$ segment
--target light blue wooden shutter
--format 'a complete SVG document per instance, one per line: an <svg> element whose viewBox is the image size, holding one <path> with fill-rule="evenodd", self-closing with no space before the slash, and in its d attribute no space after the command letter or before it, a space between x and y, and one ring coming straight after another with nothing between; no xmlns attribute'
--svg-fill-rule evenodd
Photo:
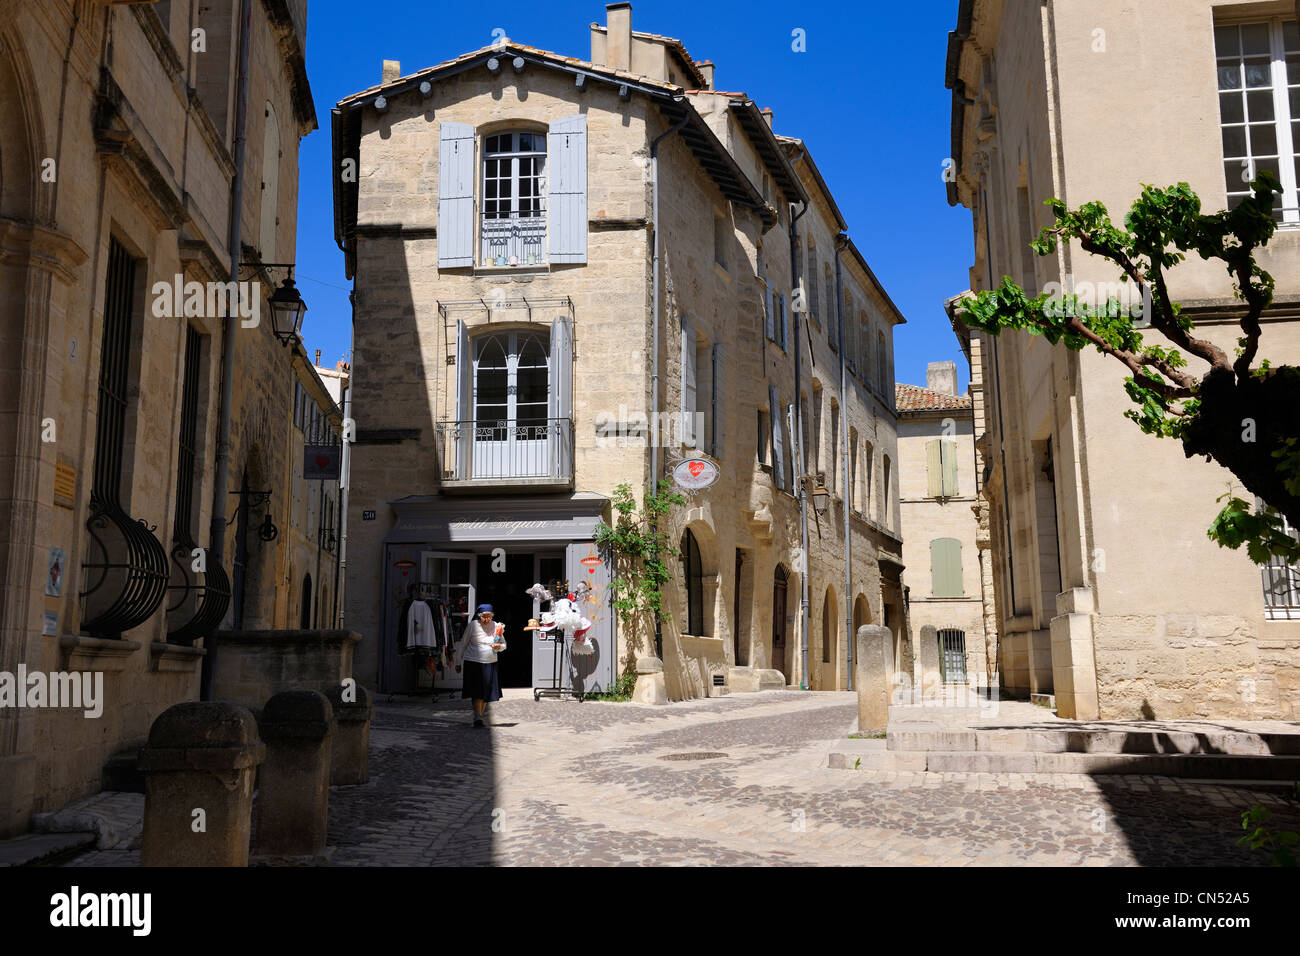
<svg viewBox="0 0 1300 956"><path fill-rule="evenodd" d="M776 337L775 333L774 298L774 294L770 284L765 287L765 329L767 339L775 341Z"/></svg>
<svg viewBox="0 0 1300 956"><path fill-rule="evenodd" d="M472 126L444 121L440 124L438 231L437 238L439 269L473 266L474 208L474 130Z"/></svg>
<svg viewBox="0 0 1300 956"><path fill-rule="evenodd" d="M683 444L695 448L701 437L695 433L695 415L697 404L695 332L688 319L683 316L681 323L681 426Z"/></svg>
<svg viewBox="0 0 1300 956"><path fill-rule="evenodd" d="M587 259L587 126L585 115L580 114L560 119L551 124L548 137L549 217L549 255L551 263L585 263Z"/></svg>
<svg viewBox="0 0 1300 956"><path fill-rule="evenodd" d="M775 386L769 386L769 414L772 431L772 446L773 450L772 467L772 473L777 488L784 489L784 458L782 428L781 422L782 412L778 399Z"/></svg>
<svg viewBox="0 0 1300 956"><path fill-rule="evenodd" d="M723 434L726 411L725 392L721 379L724 373L723 346L715 343L712 347L712 422L710 454L716 458L721 456L723 447Z"/></svg>
<svg viewBox="0 0 1300 956"><path fill-rule="evenodd" d="M783 474L788 476L788 487L792 494L797 493L798 487L798 476L801 472L797 470L798 466L795 460L795 444L796 426L795 407L792 403L786 406L786 427L790 437L788 445L788 464L783 460ZM785 467L789 468L788 475L785 471Z"/></svg>
<svg viewBox="0 0 1300 956"><path fill-rule="evenodd" d="M552 419L549 430L551 453L552 477L570 477L569 471L573 456L572 447L573 426L569 423L573 416L572 403L572 331L570 321L566 315L553 319L550 337L550 379L548 416Z"/></svg>
<svg viewBox="0 0 1300 956"><path fill-rule="evenodd" d="M457 320L457 347L453 369L456 389L455 424L449 432L450 446L444 450L444 455L449 456L454 463L453 473L456 478L468 477L469 451L473 433L473 416L471 381L473 364L471 356L468 329L463 321Z"/></svg>
<svg viewBox="0 0 1300 956"><path fill-rule="evenodd" d="M961 545L959 540L954 538L940 538L931 540L932 597L958 597L963 595L961 557Z"/></svg>

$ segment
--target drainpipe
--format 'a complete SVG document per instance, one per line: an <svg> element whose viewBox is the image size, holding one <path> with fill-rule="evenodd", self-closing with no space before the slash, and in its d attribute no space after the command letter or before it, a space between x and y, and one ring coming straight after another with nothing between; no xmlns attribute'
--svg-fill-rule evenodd
<svg viewBox="0 0 1300 956"><path fill-rule="evenodd" d="M802 477L796 476L799 487L801 538L801 546L804 557L804 567L801 573L801 688L807 690L809 609L808 568L808 537L807 500ZM796 413L795 430L797 434L797 463L796 472L803 473L804 454L802 426L803 422L801 388L801 341L800 310L791 310L793 318L795 388L794 404ZM791 274L794 287L798 288L800 283L797 222L809 209L809 202L805 201L799 213L791 217L790 242L792 268ZM781 413L778 408L773 414Z"/></svg>
<svg viewBox="0 0 1300 956"><path fill-rule="evenodd" d="M659 208L659 168L658 149L661 141L680 130L689 121L691 108L686 102L685 97L673 97L674 102L685 107L687 111L677 123L653 139L650 148L652 183L652 231L653 253L652 284L652 318L653 332L652 355L652 377L650 426L653 431L651 438L651 468L650 472L651 494L657 494L659 470L658 446L659 376L659 362L661 323L660 263ZM660 614L655 614L655 655L662 661L662 624ZM657 535L659 519L655 516L652 526L652 533Z"/></svg>
<svg viewBox="0 0 1300 956"><path fill-rule="evenodd" d="M239 326L240 310L235 308L226 318L223 342L219 428L215 462L212 514L210 524L210 548L214 561L223 562L227 519L226 515L233 393L234 335ZM249 61L251 30L252 0L241 0L239 53L234 141L234 175L232 179L229 235L230 281L238 287L241 250L241 229L247 118ZM216 650L215 642L210 639L205 641L200 699L210 700Z"/></svg>
<svg viewBox="0 0 1300 956"><path fill-rule="evenodd" d="M335 626L342 628L344 624L345 608L342 591L346 586L347 512L350 487L351 442L348 437L348 423L351 417L351 381L352 371L349 367L349 383L342 396L344 437L341 453L341 472L342 480L339 499L339 552L336 567L334 592L337 611Z"/></svg>
<svg viewBox="0 0 1300 956"><path fill-rule="evenodd" d="M841 409L840 414L840 459L842 466L841 496L843 501L844 553L845 558L844 581L845 622L847 638L847 689L853 691L853 661L854 639L852 617L851 558L852 552L850 514L849 462L847 429L848 409L847 368L842 307L843 298L842 285L842 252L847 247L848 239L846 234L841 233L836 240L835 253L836 277L836 306L838 331Z"/></svg>

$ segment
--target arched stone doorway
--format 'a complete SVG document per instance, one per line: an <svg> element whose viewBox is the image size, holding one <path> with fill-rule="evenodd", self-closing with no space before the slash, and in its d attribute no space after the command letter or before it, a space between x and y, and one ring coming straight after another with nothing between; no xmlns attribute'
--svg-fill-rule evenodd
<svg viewBox="0 0 1300 956"><path fill-rule="evenodd" d="M838 617L836 596L833 587L828 587L824 598L822 610L822 645L821 666L819 670L818 689L827 690L839 690L838 673L839 668L838 643Z"/></svg>
<svg viewBox="0 0 1300 956"><path fill-rule="evenodd" d="M788 658L789 648L787 629L787 606L789 587L789 574L783 566L778 564L774 570L772 596L772 652L771 663L773 668L780 670L789 684L791 671Z"/></svg>

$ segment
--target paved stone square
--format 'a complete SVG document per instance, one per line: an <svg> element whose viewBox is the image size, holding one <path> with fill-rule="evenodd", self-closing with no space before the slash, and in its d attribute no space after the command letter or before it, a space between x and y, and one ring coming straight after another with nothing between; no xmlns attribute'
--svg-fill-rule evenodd
<svg viewBox="0 0 1300 956"><path fill-rule="evenodd" d="M1300 807L1280 793L1154 777L1003 774L932 774L831 770L826 755L856 728L856 702L853 694L784 691L673 704L666 707L512 697L491 706L486 729L472 729L468 702L379 697L372 733L371 780L364 786L332 788L330 798L331 865L724 864L990 866L1017 865L1262 865L1266 857L1236 846L1241 810L1259 801L1271 809L1277 823L1300 827ZM131 864L139 855L127 849L84 854L76 865Z"/></svg>

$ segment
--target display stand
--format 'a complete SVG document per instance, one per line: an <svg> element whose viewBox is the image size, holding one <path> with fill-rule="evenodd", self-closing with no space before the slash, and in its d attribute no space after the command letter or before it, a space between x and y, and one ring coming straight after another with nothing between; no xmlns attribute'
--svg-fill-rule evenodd
<svg viewBox="0 0 1300 956"><path fill-rule="evenodd" d="M534 701L539 701L543 696L584 701L583 692L574 690L572 685L564 686L564 675L572 672L570 647L572 638L557 627L554 632L553 666L552 683L550 687L534 687ZM552 581L548 590L557 597L569 592L568 582Z"/></svg>
<svg viewBox="0 0 1300 956"><path fill-rule="evenodd" d="M571 685L565 688L563 675L571 670L566 666L572 657L569 648L570 640L563 631L557 631L554 641L552 687L534 687L534 700L539 701L544 695L560 699L569 698L580 702L584 699L583 692L574 690Z"/></svg>

